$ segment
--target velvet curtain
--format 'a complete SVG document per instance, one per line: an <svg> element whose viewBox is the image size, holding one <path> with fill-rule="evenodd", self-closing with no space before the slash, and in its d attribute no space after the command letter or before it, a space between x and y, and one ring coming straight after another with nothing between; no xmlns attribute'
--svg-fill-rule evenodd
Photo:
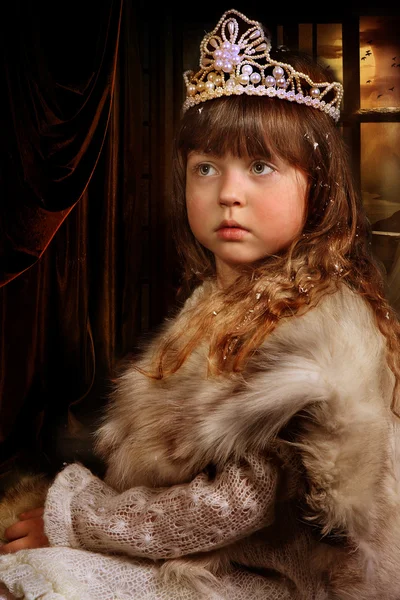
<svg viewBox="0 0 400 600"><path fill-rule="evenodd" d="M17 466L57 470L64 461L81 460L89 465L92 460L90 434L105 398L116 360L132 349L138 332L138 316L141 234L143 206L139 197L142 173L142 90L136 16L132 3L115 0L106 3L86 2L51 3L16 0L8 4L10 15L3 23L1 95L6 101L1 118L0 199L0 475L5 476Z"/></svg>

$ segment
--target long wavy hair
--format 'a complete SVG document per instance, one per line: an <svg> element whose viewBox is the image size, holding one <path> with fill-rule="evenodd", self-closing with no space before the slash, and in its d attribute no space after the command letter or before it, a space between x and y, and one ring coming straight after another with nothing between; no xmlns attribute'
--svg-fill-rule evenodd
<svg viewBox="0 0 400 600"><path fill-rule="evenodd" d="M323 295L335 292L340 281L362 295L374 311L378 327L387 340L388 363L398 382L400 373L400 329L396 315L386 299L384 271L371 253L370 226L352 176L348 153L339 129L331 117L320 110L279 99L244 95L209 100L189 109L182 117L176 137L173 158L173 188L171 208L172 224L183 269L183 281L192 290L201 282L217 279L213 254L196 240L189 226L185 200L187 154L194 150L219 155L279 157L308 176L308 186L305 225L299 236L281 252L240 268L236 282L223 291L214 284L210 293L202 295L186 313L184 324L178 319L162 342L156 361L155 377L162 378L176 372L195 348L205 340L209 346L209 371L213 374L241 371L249 358L282 319L303 313L316 305ZM318 64L300 53L285 53L284 60L316 81L327 81L330 77Z"/></svg>

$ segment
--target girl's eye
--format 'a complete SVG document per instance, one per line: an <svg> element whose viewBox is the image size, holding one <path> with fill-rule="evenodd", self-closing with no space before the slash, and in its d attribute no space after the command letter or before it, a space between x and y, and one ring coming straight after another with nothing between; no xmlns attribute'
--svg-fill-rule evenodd
<svg viewBox="0 0 400 600"><path fill-rule="evenodd" d="M273 172L273 168L266 164L265 162L261 161L257 161L252 164L252 170L254 174L259 175L269 174L269 173Z"/></svg>
<svg viewBox="0 0 400 600"><path fill-rule="evenodd" d="M200 163L196 168L196 170L200 176L207 176L213 173L214 169L211 164L205 163Z"/></svg>

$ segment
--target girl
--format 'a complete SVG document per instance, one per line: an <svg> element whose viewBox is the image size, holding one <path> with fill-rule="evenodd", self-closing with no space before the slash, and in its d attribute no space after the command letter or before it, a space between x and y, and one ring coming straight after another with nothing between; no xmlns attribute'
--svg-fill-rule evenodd
<svg viewBox="0 0 400 600"><path fill-rule="evenodd" d="M190 296L174 319L169 320L135 364L128 364L118 380L96 440L99 452L108 464L104 482L79 463L66 466L50 486L44 508L26 514L7 530L0 564L0 580L16 598L73 599L149 599L398 600L400 591L397 574L400 557L400 499L397 451L398 439L399 326L385 298L383 278L370 253L368 224L352 181L345 150L336 126L343 89L307 58L284 51L270 52L269 40L260 24L233 10L224 13L215 29L201 43L200 71L185 74L187 97L174 151L174 220Z"/></svg>

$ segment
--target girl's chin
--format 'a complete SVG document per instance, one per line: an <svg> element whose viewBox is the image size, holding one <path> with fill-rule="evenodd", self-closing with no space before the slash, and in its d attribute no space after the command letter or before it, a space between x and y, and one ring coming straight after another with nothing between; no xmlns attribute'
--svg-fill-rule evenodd
<svg viewBox="0 0 400 600"><path fill-rule="evenodd" d="M235 258L227 256L216 258L216 264L221 263L232 269L240 269L241 267L250 266L257 263L257 262L262 260L268 258L269 254L266 254L261 256L245 256L238 258L237 256L233 257Z"/></svg>

